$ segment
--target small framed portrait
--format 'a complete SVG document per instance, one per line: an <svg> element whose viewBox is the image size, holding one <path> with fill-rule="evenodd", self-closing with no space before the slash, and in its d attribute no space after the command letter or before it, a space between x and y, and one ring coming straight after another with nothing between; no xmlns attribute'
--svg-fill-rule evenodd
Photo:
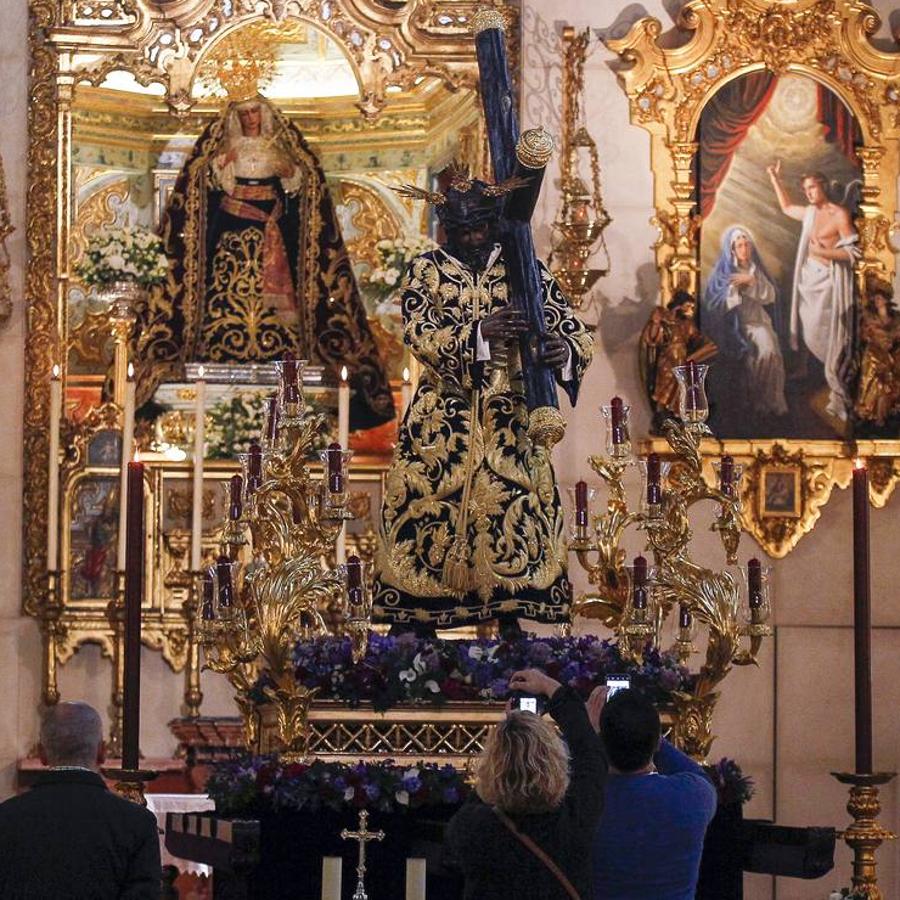
<svg viewBox="0 0 900 900"><path fill-rule="evenodd" d="M785 466L768 466L763 469L761 480L760 499L760 517L799 518L801 514L801 486L800 481L801 473L799 467Z"/></svg>

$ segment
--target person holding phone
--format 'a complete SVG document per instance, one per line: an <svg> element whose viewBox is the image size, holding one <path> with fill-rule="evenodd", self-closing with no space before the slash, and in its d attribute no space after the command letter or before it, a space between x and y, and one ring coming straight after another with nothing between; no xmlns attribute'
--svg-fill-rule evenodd
<svg viewBox="0 0 900 900"><path fill-rule="evenodd" d="M624 689L607 700L600 712L592 709L592 723L598 731L609 763L610 776L607 783L605 807L596 831L593 850L593 887L596 900L694 900L705 831L715 812L717 800L715 788L697 763L661 737L660 718L653 704L636 690Z"/></svg>
<svg viewBox="0 0 900 900"><path fill-rule="evenodd" d="M606 687L597 687L586 704L573 689L534 669L514 673L509 688L520 697L517 709L509 702L505 719L492 729L478 763L474 797L449 821L445 839L446 862L464 874L463 900L574 900L591 898L590 848L593 834L602 811L607 771L605 756L590 720L598 718L606 697ZM535 712L527 711L528 701L535 698L546 703L546 710L559 727L561 737L551 723Z"/></svg>

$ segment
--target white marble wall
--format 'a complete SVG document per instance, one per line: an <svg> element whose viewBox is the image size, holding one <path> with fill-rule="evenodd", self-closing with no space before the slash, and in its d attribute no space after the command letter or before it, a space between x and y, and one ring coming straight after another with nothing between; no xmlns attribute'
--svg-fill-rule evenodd
<svg viewBox="0 0 900 900"><path fill-rule="evenodd" d="M717 739L713 754L736 757L759 785L748 814L791 824L846 824L845 795L827 773L852 765L852 642L851 638L850 497L840 491L826 507L813 535L777 566L777 637L764 648L759 668L736 671L725 681L715 723ZM611 54L600 48L587 63L588 119L600 147L606 201L614 221L607 233L613 269L597 290L597 354L557 458L564 487L586 472L585 456L597 450L597 406L615 393L634 400L637 436L645 429L646 417L637 370L637 335L656 299L657 281L652 259L651 185L648 135L628 122L627 104L610 67ZM0 798L12 790L16 760L35 740L39 647L36 625L20 616L21 527L21 389L0 392L0 509L7 531L0 545L0 573L5 587L0 602ZM0 1L0 150L5 164L16 232L11 239L17 306L13 321L0 334L0 383L21 386L24 317L21 302L24 230L27 69L26 55L27 0ZM601 28L633 19L644 9L669 27L678 0L646 0L643 7L618 0L525 0L525 124L557 128L559 111L558 31L562 23ZM876 705L876 762L880 768L900 768L900 735L894 715L900 696L900 597L891 589L900 572L896 554L898 497L885 510L873 512L874 690ZM169 754L173 742L164 724L179 711L181 685L156 654L145 651L142 747L147 755ZM83 697L105 711L109 693L109 663L89 646L62 670L60 681L64 697ZM831 888L849 882L848 854L841 848L835 873L815 883L748 875L748 899L820 900ZM885 896L900 896L900 844L884 849L879 856ZM232 713L224 678L204 675L205 712ZM546 251L556 201L549 178L537 219L539 246ZM884 791L884 821L897 823L900 785ZM887 21L892 7L881 1L876 5Z"/></svg>

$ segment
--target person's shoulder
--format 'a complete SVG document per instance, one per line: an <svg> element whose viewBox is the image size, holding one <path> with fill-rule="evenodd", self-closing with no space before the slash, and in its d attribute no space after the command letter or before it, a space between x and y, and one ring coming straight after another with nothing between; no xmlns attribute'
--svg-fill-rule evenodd
<svg viewBox="0 0 900 900"><path fill-rule="evenodd" d="M101 795L101 802L112 817L117 818L131 826L138 829L149 827L156 828L156 816L145 807L118 795L110 790L108 790Z"/></svg>

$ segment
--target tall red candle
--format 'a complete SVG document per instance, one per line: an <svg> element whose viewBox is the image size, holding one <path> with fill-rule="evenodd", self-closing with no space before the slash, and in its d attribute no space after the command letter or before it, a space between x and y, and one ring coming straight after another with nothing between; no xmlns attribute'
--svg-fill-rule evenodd
<svg viewBox="0 0 900 900"><path fill-rule="evenodd" d="M692 625L692 615L689 608L685 604L681 604L679 610L679 627L684 628L690 628Z"/></svg>
<svg viewBox="0 0 900 900"><path fill-rule="evenodd" d="M229 557L225 555L218 556L216 564L216 577L218 585L218 595L217 599L219 608L227 610L231 608L234 604L234 586L232 580L232 574L231 561Z"/></svg>
<svg viewBox="0 0 900 900"><path fill-rule="evenodd" d="M122 744L122 767L126 770L136 770L139 765L141 617L144 573L144 496L143 492L144 466L141 462L129 462L127 474L126 523L124 647L124 678Z"/></svg>
<svg viewBox="0 0 900 900"><path fill-rule="evenodd" d="M277 395L273 394L268 398L267 405L266 436L269 444L274 444L278 436L278 431L279 415L277 399Z"/></svg>
<svg viewBox="0 0 900 900"><path fill-rule="evenodd" d="M871 621L868 477L867 468L862 461L857 461L853 471L853 564L854 586L854 654L855 676L855 733L856 771L860 774L872 773L872 704L871 681Z"/></svg>
<svg viewBox="0 0 900 900"><path fill-rule="evenodd" d="M207 571L202 578L201 587L201 616L204 621L209 621L215 619L214 588L214 583L211 574Z"/></svg>
<svg viewBox="0 0 900 900"><path fill-rule="evenodd" d="M581 480L575 483L575 521L577 526L588 526L588 487L585 481Z"/></svg>

